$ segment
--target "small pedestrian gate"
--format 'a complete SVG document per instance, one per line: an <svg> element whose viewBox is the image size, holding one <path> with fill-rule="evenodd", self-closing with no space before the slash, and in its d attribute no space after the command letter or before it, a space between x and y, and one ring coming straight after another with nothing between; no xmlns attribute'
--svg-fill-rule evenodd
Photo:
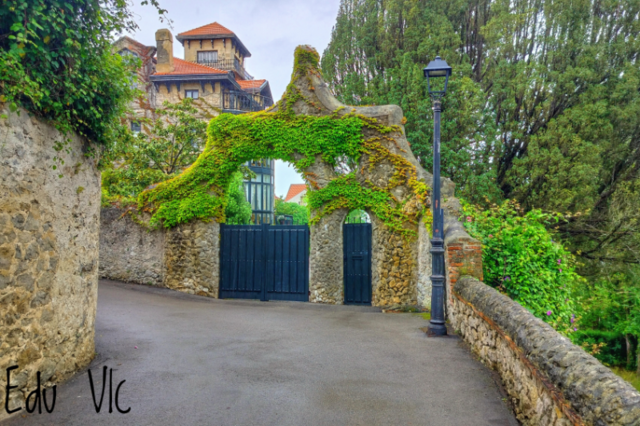
<svg viewBox="0 0 640 426"><path fill-rule="evenodd" d="M343 248L344 270L344 303L352 305L371 305L372 286L371 279L371 242L372 232L371 223L345 223L343 226Z"/></svg>
<svg viewBox="0 0 640 426"><path fill-rule="evenodd" d="M307 225L221 225L220 298L231 298L273 300L308 301L309 263L309 229Z"/></svg>

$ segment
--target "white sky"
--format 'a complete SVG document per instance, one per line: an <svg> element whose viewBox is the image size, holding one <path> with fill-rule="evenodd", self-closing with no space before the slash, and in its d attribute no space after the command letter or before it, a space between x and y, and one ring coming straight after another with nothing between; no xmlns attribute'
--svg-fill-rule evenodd
<svg viewBox="0 0 640 426"><path fill-rule="evenodd" d="M245 64L247 71L257 79L266 78L269 82L275 101L279 100L289 82L293 67L293 52L297 45L306 44L314 46L321 55L330 41L332 28L337 16L340 0L160 0L161 7L168 10L168 17L173 21L171 31L173 35L217 21L235 33L252 54ZM155 45L155 32L161 28L168 28L166 23L159 22L157 12L150 6L140 6L137 0L133 7L140 30L129 36L146 45ZM302 179L293 169L285 163L278 161L276 165L275 192L279 196L285 195L291 183L303 183ZM174 38L174 56L184 59L183 46Z"/></svg>

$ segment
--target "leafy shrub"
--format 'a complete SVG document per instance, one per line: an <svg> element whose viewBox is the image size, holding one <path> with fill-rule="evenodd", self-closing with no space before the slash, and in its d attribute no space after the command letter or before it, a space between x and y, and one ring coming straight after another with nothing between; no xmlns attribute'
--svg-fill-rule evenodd
<svg viewBox="0 0 640 426"><path fill-rule="evenodd" d="M539 210L532 210L523 215L515 202L507 201L500 205L494 205L485 211L468 204L463 205L465 227L471 235L481 241L483 246L483 257L484 279L487 284L506 294L538 317L549 323L562 333L569 334L577 328L577 305L573 297L576 286L582 279L574 270L575 264L574 257L558 242L554 241L546 226L558 221L558 216L543 213Z"/></svg>
<svg viewBox="0 0 640 426"><path fill-rule="evenodd" d="M250 222L252 214L252 209L251 205L248 201L245 193L242 172L236 172L233 176L229 185L229 188L226 194L228 199L225 210L226 222L228 224L247 224Z"/></svg>
<svg viewBox="0 0 640 426"><path fill-rule="evenodd" d="M612 331L592 330L579 330L571 335L573 343L584 348L602 363L609 366L625 366L627 361L626 356L626 344L623 335L617 332ZM599 347L594 352L593 347Z"/></svg>
<svg viewBox="0 0 640 426"><path fill-rule="evenodd" d="M7 103L13 111L22 106L31 112L51 121L63 133L74 131L95 143L109 145L114 139L129 101L135 96L135 89L130 86L135 65L112 52L112 34L137 28L127 2L122 0L4 0L0 4L0 103ZM158 8L157 0L143 0L143 4L151 2L159 11L162 17L165 11ZM64 141L55 148L64 149Z"/></svg>
<svg viewBox="0 0 640 426"><path fill-rule="evenodd" d="M289 215L293 216L293 223L297 225L305 224L309 223L309 208L292 202L287 202L279 198L276 198L275 203L275 210L274 212L276 216L281 215Z"/></svg>
<svg viewBox="0 0 640 426"><path fill-rule="evenodd" d="M154 111L154 119L139 118L144 131L134 134L129 128L125 128L120 132L118 141L105 159L110 165L103 172L102 184L111 196L136 197L148 186L167 180L179 174L196 160L204 148L205 144L207 123L198 116L199 110L194 105L194 99L187 98L176 104L164 103L163 108Z"/></svg>

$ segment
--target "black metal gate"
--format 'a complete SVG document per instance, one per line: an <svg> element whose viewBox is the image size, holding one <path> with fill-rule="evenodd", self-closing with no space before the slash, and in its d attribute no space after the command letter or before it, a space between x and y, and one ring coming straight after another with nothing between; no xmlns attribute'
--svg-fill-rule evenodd
<svg viewBox="0 0 640 426"><path fill-rule="evenodd" d="M352 305L371 305L371 295L372 291L371 276L371 240L372 232L371 223L344 223L343 228L344 284L344 303Z"/></svg>
<svg viewBox="0 0 640 426"><path fill-rule="evenodd" d="M234 298L272 300L308 301L309 263L309 229L307 225L293 225L277 226L265 224L263 225L221 225L220 298Z"/></svg>

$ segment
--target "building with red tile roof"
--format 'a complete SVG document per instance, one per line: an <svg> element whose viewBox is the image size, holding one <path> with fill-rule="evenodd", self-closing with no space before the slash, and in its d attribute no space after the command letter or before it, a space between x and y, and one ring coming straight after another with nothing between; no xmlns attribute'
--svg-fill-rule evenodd
<svg viewBox="0 0 640 426"><path fill-rule="evenodd" d="M229 71L225 71L204 65L199 64L182 60L178 58L174 58L174 70L169 72L157 72L153 75L193 75L216 74L222 74L226 75L229 74Z"/></svg>
<svg viewBox="0 0 640 426"><path fill-rule="evenodd" d="M302 197L306 194L307 190L307 184L291 184L287 193L284 200L286 202L293 202L301 205L303 204Z"/></svg>
<svg viewBox="0 0 640 426"><path fill-rule="evenodd" d="M255 79L245 70L245 59L252 55L234 32L218 23L214 22L178 34L176 38L184 47L184 58L174 57L174 37L168 29L161 29L156 32L156 47L145 46L128 37L121 38L114 46L120 54L142 52L148 59L144 77L148 87L146 105L142 108L135 108L135 116L131 117L132 131L140 131L139 116L147 117L165 102L178 103L185 98L198 99L194 104L199 109L204 120L223 112L237 114L263 110L274 104L269 84L266 79ZM256 177L245 183L246 196L252 205L254 223L272 223L274 206L274 166L272 160L255 159L246 165L254 172Z"/></svg>
<svg viewBox="0 0 640 426"><path fill-rule="evenodd" d="M184 45L185 41L189 45L192 39L198 41L204 39L210 40L215 39L229 39L236 43L245 58L251 56L251 54L234 32L216 22L214 22L200 27L178 34L176 38Z"/></svg>
<svg viewBox="0 0 640 426"><path fill-rule="evenodd" d="M197 98L208 97L208 102L224 111L236 113L263 110L272 105L273 100L269 84L266 79L255 80L245 69L244 62L251 54L234 32L218 23L214 22L179 34L176 38L184 47L184 59L174 58L173 53L173 37L169 30L163 29L156 32L157 50L157 59L156 72L151 75L150 79L164 99L174 102L183 97L192 97ZM216 102L211 102L216 97Z"/></svg>
<svg viewBox="0 0 640 426"><path fill-rule="evenodd" d="M235 35L233 32L220 24L215 22L184 32L178 34L177 38L182 42L181 38L192 36L198 36L221 35Z"/></svg>

